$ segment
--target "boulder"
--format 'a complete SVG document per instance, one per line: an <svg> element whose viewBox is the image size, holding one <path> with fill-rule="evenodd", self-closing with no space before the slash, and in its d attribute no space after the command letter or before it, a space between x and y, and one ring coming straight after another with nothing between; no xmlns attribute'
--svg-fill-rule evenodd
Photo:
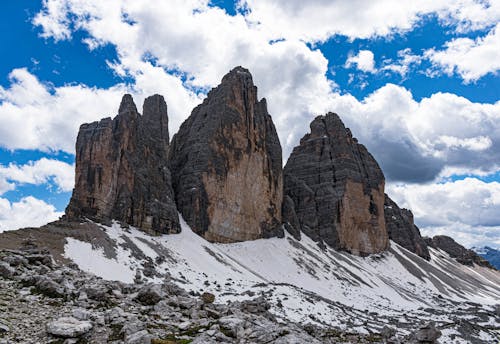
<svg viewBox="0 0 500 344"><path fill-rule="evenodd" d="M429 343L427 344L437 343L437 339L442 335L441 331L436 328L433 322L420 327L417 331L413 332L410 336L410 342L413 343Z"/></svg>
<svg viewBox="0 0 500 344"><path fill-rule="evenodd" d="M7 263L5 262L1 262L0 260L0 277L2 277L6 279L10 279L14 276L16 271Z"/></svg>
<svg viewBox="0 0 500 344"><path fill-rule="evenodd" d="M388 249L389 242L384 215L384 176L379 166L371 154L352 135L350 130L346 128L337 114L330 113L315 118L310 125L311 131L302 138L299 145L295 147L284 169L284 193L293 201L293 206L287 204L284 222L290 224L298 222L301 231L317 242L325 243L334 248L361 255L381 252Z"/></svg>
<svg viewBox="0 0 500 344"><path fill-rule="evenodd" d="M210 241L228 243L282 235L281 216L282 194L282 150L275 127L268 112L265 99L258 100L256 87L249 71L241 67L236 67L223 77L221 84L210 91L203 103L196 107L172 140L170 158L177 207L192 230Z"/></svg>
<svg viewBox="0 0 500 344"><path fill-rule="evenodd" d="M151 306L156 304L164 298L164 294L162 290L161 291L161 286L156 284L150 284L152 285L147 285L140 289L136 298L139 302L145 305L149 305Z"/></svg>
<svg viewBox="0 0 500 344"><path fill-rule="evenodd" d="M400 208L389 196L385 195L384 212L386 225L388 232L389 238L401 246L410 251L427 260L430 260L430 256L427 245L422 237L418 228L414 223L413 213L409 210Z"/></svg>
<svg viewBox="0 0 500 344"><path fill-rule="evenodd" d="M48 323L46 327L47 333L57 337L68 338L74 338L79 337L89 332L92 328L91 322L87 321L81 321L76 319L72 317L63 317Z"/></svg>
<svg viewBox="0 0 500 344"><path fill-rule="evenodd" d="M169 140L167 106L162 96L155 95L146 99L143 108L143 115L139 114L131 96L126 94L122 100L118 114L114 119L106 118L100 121L82 125L79 131L76 146L76 166L75 187L69 204L66 210L66 218L70 220L78 220L86 218L106 223L113 219L135 226L151 234L180 232L179 219L175 204L168 161Z"/></svg>

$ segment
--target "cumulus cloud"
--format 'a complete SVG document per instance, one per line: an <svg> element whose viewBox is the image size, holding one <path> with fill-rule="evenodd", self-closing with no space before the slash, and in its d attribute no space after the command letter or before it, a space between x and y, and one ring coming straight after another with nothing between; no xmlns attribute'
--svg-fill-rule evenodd
<svg viewBox="0 0 500 344"><path fill-rule="evenodd" d="M74 185L74 165L69 164L58 160L43 158L35 162L30 162L24 165L10 164L7 166L0 165L0 195L7 191L14 189L16 184L27 184L40 185L49 183L53 183L57 187L57 191L66 192L71 191Z"/></svg>
<svg viewBox="0 0 500 344"><path fill-rule="evenodd" d="M456 26L462 32L487 28L497 23L500 18L500 6L497 1L459 0L435 0L413 1L388 0L372 1L354 0L350 1L334 0L314 0L310 1L292 0L241 0L242 5L249 11L248 19L260 24L261 28L273 37L278 37L300 39L313 42L318 41L323 41L336 34L344 35L352 39L359 38L368 38L376 36L387 36L397 32L410 30L423 18L428 15L436 15L444 24Z"/></svg>
<svg viewBox="0 0 500 344"><path fill-rule="evenodd" d="M61 212L57 212L54 206L46 203L43 201L30 196L23 198L17 202L10 202L8 199L0 198L0 232L26 227L32 226L34 227L41 226L49 222L57 220L57 219L64 214Z"/></svg>
<svg viewBox="0 0 500 344"><path fill-rule="evenodd" d="M345 63L345 67L348 68L352 67L354 64L360 70L364 72L369 72L373 73L376 72L374 56L373 52L369 50L360 50L357 55L353 55L349 56Z"/></svg>
<svg viewBox="0 0 500 344"><path fill-rule="evenodd" d="M500 23L485 36L474 39L468 38L456 38L446 43L443 50L430 49L425 52L424 56L430 60L433 65L438 71L442 71L448 75L458 74L466 82L473 82L490 73L497 73L500 68Z"/></svg>
<svg viewBox="0 0 500 344"><path fill-rule="evenodd" d="M123 84L118 84L112 87L104 89L82 85L66 85L59 87L53 87L43 83L39 80L25 68L15 69L9 74L10 86L6 88L0 86L0 119L2 123L0 130L0 146L9 149L37 149L45 151L55 151L62 150L73 154L76 137L80 124L94 121L106 117L112 117L116 115L122 94L132 92L139 109L143 99L149 95L163 91L167 99L169 107L169 112L178 118L185 115L185 110L198 102L199 97L183 87L179 77L168 75L162 70L158 73L150 64L146 64L139 75L133 88Z"/></svg>
<svg viewBox="0 0 500 344"><path fill-rule="evenodd" d="M381 165L388 179L412 182L421 182L434 180L446 169L453 168L473 171L482 170L485 174L497 171L500 158L500 102L489 104L474 103L462 97L447 93L436 93L417 102L409 90L393 84L387 84L360 101L351 96L337 94L331 98L330 105L333 110L338 112L362 143L365 143Z"/></svg>
<svg viewBox="0 0 500 344"><path fill-rule="evenodd" d="M456 237L458 241L469 246L475 246L491 245L500 246L500 214L498 210L500 206L500 182L485 182L475 178L467 178L462 180L450 181L444 183L388 185L387 192L400 206L411 209L414 214L416 223L420 226L424 235L431 235L444 234Z"/></svg>

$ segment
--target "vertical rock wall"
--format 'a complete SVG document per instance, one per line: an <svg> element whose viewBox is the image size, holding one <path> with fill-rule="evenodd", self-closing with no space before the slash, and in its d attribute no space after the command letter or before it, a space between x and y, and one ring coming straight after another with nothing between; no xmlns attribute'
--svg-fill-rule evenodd
<svg viewBox="0 0 500 344"><path fill-rule="evenodd" d="M330 113L318 117L310 124L311 132L302 138L299 146L295 147L284 169L284 187L285 197L289 197L293 202L293 207L289 204L284 207L286 216L284 220L288 225L299 222L300 230L316 241L325 243L336 249L346 250L355 254L364 255L383 251L388 248L389 243L384 216L384 176L376 161L368 152L364 146L358 143L336 114Z"/></svg>
<svg viewBox="0 0 500 344"><path fill-rule="evenodd" d="M186 221L194 231L211 241L220 242L235 242L279 235L281 231L282 175L282 151L276 131L264 99L258 100L257 91L249 71L241 67L236 67L225 76L219 86L211 90L202 104L195 108L172 140L170 158L177 206Z"/></svg>
<svg viewBox="0 0 500 344"><path fill-rule="evenodd" d="M131 96L126 94L121 101L118 115L114 119L106 118L100 121L81 125L76 144L76 167L75 186L72 197L66 211L67 218L72 219L89 218L98 221L118 220L140 228L149 233L175 233L180 231L179 219L175 205L170 172L167 165L169 141L167 106L162 96L156 95L145 99L142 117L138 112Z"/></svg>

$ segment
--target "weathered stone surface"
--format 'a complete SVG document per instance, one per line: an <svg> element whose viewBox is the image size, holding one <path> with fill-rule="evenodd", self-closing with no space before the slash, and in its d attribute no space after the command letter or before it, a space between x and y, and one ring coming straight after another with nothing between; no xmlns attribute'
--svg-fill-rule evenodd
<svg viewBox="0 0 500 344"><path fill-rule="evenodd" d="M295 147L284 169L284 194L292 199L296 215L302 231L316 241L324 242L334 248L362 255L384 251L388 248L389 243L384 216L384 176L376 161L363 145L359 144L335 113L330 113L316 117L310 126L311 132L302 138L299 146ZM293 212L288 212L284 222L292 223L296 221L293 217Z"/></svg>
<svg viewBox="0 0 500 344"><path fill-rule="evenodd" d="M63 317L58 319L47 324L47 332L52 335L59 337L68 338L73 338L78 337L88 332L92 329L92 324L88 321L81 321L76 319L72 317Z"/></svg>
<svg viewBox="0 0 500 344"><path fill-rule="evenodd" d="M281 226L282 184L282 152L278 137L271 117L268 113L265 98L259 101L257 97L257 89L248 70L237 66L225 76L219 86L211 90L202 104L196 107L172 140L171 149L171 166L177 206L186 221L194 231L210 241L221 242L235 242L279 235L282 231Z"/></svg>
<svg viewBox="0 0 500 344"><path fill-rule="evenodd" d="M452 238L444 235L439 235L432 238L426 238L426 243L430 246L436 249L440 249L449 254L451 257L456 259L459 263L470 266L474 264L487 267L493 269L494 268L488 261L481 257L472 250L466 248L459 244Z"/></svg>
<svg viewBox="0 0 500 344"><path fill-rule="evenodd" d="M122 100L118 114L114 119L106 118L100 121L81 125L76 144L76 171L75 186L71 200L66 210L66 214L68 219L88 218L102 222L113 219L136 226L152 234L161 233L175 233L180 231L178 215L175 205L170 172L167 165L169 140L167 106L162 96L155 95L146 99L143 108L143 115L139 114L130 95L125 95Z"/></svg>
<svg viewBox="0 0 500 344"><path fill-rule="evenodd" d="M389 196L385 195L384 212L386 225L388 233L390 239L394 241L403 247L429 261L430 256L427 245L423 239L418 228L414 223L413 213L407 209L401 209Z"/></svg>

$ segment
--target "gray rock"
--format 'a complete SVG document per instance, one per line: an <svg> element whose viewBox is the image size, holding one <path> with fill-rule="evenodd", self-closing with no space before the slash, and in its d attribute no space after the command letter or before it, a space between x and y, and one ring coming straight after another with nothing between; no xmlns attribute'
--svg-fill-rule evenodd
<svg viewBox="0 0 500 344"><path fill-rule="evenodd" d="M161 300L164 298L164 294L162 290L161 291L161 286L156 284L149 284L140 289L136 298L141 304L152 306L156 304Z"/></svg>
<svg viewBox="0 0 500 344"><path fill-rule="evenodd" d="M239 338L244 330L244 326L246 322L245 320L235 316L226 316L219 319L218 323L220 327L220 330L225 336L233 338Z"/></svg>
<svg viewBox="0 0 500 344"><path fill-rule="evenodd" d="M125 342L127 344L150 344L152 339L152 336L146 331L148 330L143 330L132 334L131 335L126 337Z"/></svg>
<svg viewBox="0 0 500 344"><path fill-rule="evenodd" d="M102 302L108 300L110 296L110 291L108 287L106 285L102 284L92 284L81 289L80 292L81 293L83 292L89 299Z"/></svg>
<svg viewBox="0 0 500 344"><path fill-rule="evenodd" d="M223 77L221 84L210 91L203 103L196 107L173 138L171 146L170 159L177 206L183 217L195 232L213 242L234 242L282 235L281 218L282 194L282 150L275 127L268 112L265 99L258 100L256 87L248 70L241 67L236 67Z"/></svg>
<svg viewBox="0 0 500 344"><path fill-rule="evenodd" d="M271 307L270 305L265 298L261 296L252 300L246 300L241 302L241 309L246 312L254 314L261 314L267 312Z"/></svg>
<svg viewBox="0 0 500 344"><path fill-rule="evenodd" d="M11 266L13 267L26 266L29 264L29 261L25 258L21 256L15 255L11 255L4 257L2 260L7 263Z"/></svg>
<svg viewBox="0 0 500 344"><path fill-rule="evenodd" d="M26 285L30 285L35 287L37 292L49 297L56 298L65 297L65 290L57 283L46 275L36 275L23 279L22 282Z"/></svg>
<svg viewBox="0 0 500 344"><path fill-rule="evenodd" d="M65 211L68 220L77 220L85 217L106 223L112 219L133 225L149 233L178 233L180 229L178 214L175 204L168 161L169 140L167 106L162 96L156 95L145 99L142 117L138 112L130 94L122 98L118 115L113 120L107 118L100 121L82 125L79 131L76 146L76 181L70 203Z"/></svg>
<svg viewBox="0 0 500 344"><path fill-rule="evenodd" d="M336 114L329 113L324 116L317 116L310 125L311 132L305 135L294 149L284 168L285 211L283 221L291 226L299 226L301 231L317 242L323 242L336 249L344 250L356 254L363 255L385 251L390 246L384 218L384 176L378 164L364 146L358 143ZM295 228L292 233L297 233L299 229ZM291 198L292 203L285 197Z"/></svg>
<svg viewBox="0 0 500 344"><path fill-rule="evenodd" d="M452 238L448 236L442 235L438 235L426 241L428 245L434 248L442 250L450 255L451 257L456 259L460 264L471 266L475 264L493 269L495 268L486 260L480 256L472 250L468 249L463 246L459 244Z"/></svg>
<svg viewBox="0 0 500 344"><path fill-rule="evenodd" d="M414 223L413 215L411 211L406 209L401 209L389 196L385 195L384 209L385 221L389 236L389 238L408 250L427 260L430 260L430 254L426 243L422 237L418 228Z"/></svg>
<svg viewBox="0 0 500 344"><path fill-rule="evenodd" d="M89 320L91 317L92 313L89 311L85 309L81 308L77 308L72 311L72 316L77 319L80 320L84 320L82 321Z"/></svg>
<svg viewBox="0 0 500 344"><path fill-rule="evenodd" d="M0 276L6 279L10 279L14 277L16 271L7 263L5 262L0 262Z"/></svg>
<svg viewBox="0 0 500 344"><path fill-rule="evenodd" d="M5 324L1 322L0 323L0 333L5 333L10 331L10 330L9 326L8 326Z"/></svg>
<svg viewBox="0 0 500 344"><path fill-rule="evenodd" d="M410 340L413 340L414 342L421 343L436 343L438 338L441 336L441 331L436 328L434 323L431 322L421 327L416 331L410 335Z"/></svg>
<svg viewBox="0 0 500 344"><path fill-rule="evenodd" d="M91 322L87 321L81 321L72 317L63 317L51 322L46 325L46 329L47 333L57 337L68 338L72 338L79 337L89 332L92 328Z"/></svg>

